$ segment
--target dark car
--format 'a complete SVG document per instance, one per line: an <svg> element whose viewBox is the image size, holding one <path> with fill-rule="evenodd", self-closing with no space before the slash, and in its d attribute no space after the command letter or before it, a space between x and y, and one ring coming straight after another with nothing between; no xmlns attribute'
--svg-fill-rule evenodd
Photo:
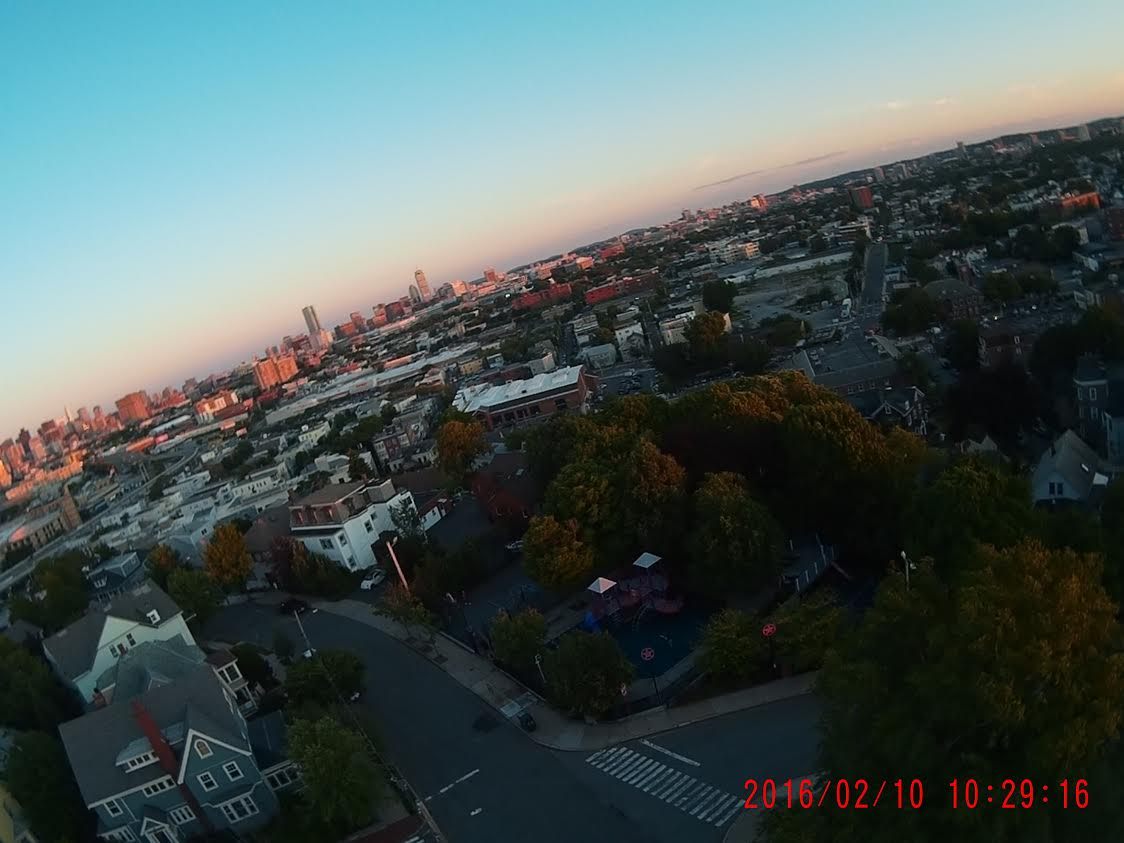
<svg viewBox="0 0 1124 843"><path fill-rule="evenodd" d="M296 614L300 614L305 612L310 608L308 603L302 600L295 598L291 598L279 604L278 609L280 613L289 615Z"/></svg>
<svg viewBox="0 0 1124 843"><path fill-rule="evenodd" d="M532 732L536 730L537 726L536 722L530 713L525 710L519 713L518 720L523 729L528 732Z"/></svg>

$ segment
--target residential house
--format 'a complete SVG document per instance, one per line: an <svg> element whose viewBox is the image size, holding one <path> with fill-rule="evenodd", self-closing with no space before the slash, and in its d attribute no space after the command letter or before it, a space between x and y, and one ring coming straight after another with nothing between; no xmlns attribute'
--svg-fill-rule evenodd
<svg viewBox="0 0 1124 843"><path fill-rule="evenodd" d="M96 815L98 836L103 840L178 843L198 836L227 832L240 836L261 828L280 812L275 788L292 785L288 763L256 754L251 729L230 693L210 665L202 665L170 684L159 684L126 701L111 704L60 726L59 732L83 800ZM286 771L283 785L277 773ZM281 719L277 711L268 717Z"/></svg>
<svg viewBox="0 0 1124 843"><path fill-rule="evenodd" d="M139 585L145 577L145 570L138 552L128 552L113 557L102 562L85 573L88 587L88 594L92 602L100 604L108 603L112 598Z"/></svg>
<svg viewBox="0 0 1124 843"><path fill-rule="evenodd" d="M43 642L44 656L61 681L76 690L86 703L93 703L101 676L130 650L146 642L170 640L179 636L186 643L194 645L194 640L180 609L170 597L152 581L146 580L140 585L115 597L105 607L93 607L81 618Z"/></svg>
<svg viewBox="0 0 1124 843"><path fill-rule="evenodd" d="M1052 504L1065 503L1087 504L1096 501L1102 494L1109 481L1108 475L1102 472L1102 463L1097 453L1072 430L1067 430L1042 455L1032 477L1032 499L1037 504L1048 503Z"/></svg>
<svg viewBox="0 0 1124 843"><path fill-rule="evenodd" d="M326 556L350 571L366 570L376 564L375 548L381 532L396 530L394 517L403 507L417 514L417 508L410 492L396 490L391 480L362 481L326 486L291 504L289 508L292 538L303 543L308 550Z"/></svg>
<svg viewBox="0 0 1124 843"><path fill-rule="evenodd" d="M4 784L3 775L0 775L0 843L37 843L37 839L33 834L25 820L20 806L6 789ZM7 758L19 733L10 730L0 728L0 774L2 774L7 764Z"/></svg>
<svg viewBox="0 0 1124 843"><path fill-rule="evenodd" d="M257 517L243 537L244 542L256 565L268 566L272 561L272 548L277 539L290 537L289 516L289 508L287 504L268 508Z"/></svg>
<svg viewBox="0 0 1124 843"><path fill-rule="evenodd" d="M925 394L917 386L896 388L892 387L855 393L847 396L846 400L863 414L864 418L872 422L902 427L920 436L927 435L928 410Z"/></svg>
<svg viewBox="0 0 1124 843"><path fill-rule="evenodd" d="M980 327L978 346L980 368L994 368L1005 362L1013 362L1023 366L1027 364L1033 344L1038 337L1034 332L1023 329L1018 326L994 324Z"/></svg>

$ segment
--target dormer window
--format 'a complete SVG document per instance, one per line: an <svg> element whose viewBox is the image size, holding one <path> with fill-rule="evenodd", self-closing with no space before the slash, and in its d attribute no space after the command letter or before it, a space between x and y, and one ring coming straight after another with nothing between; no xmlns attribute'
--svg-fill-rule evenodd
<svg viewBox="0 0 1124 843"><path fill-rule="evenodd" d="M154 610L150 610L146 613L146 617L149 622L154 625L159 624L161 617L157 610L153 609Z"/></svg>
<svg viewBox="0 0 1124 843"><path fill-rule="evenodd" d="M195 751L199 758L206 758L211 756L213 752L208 743L201 739L197 739L194 744Z"/></svg>

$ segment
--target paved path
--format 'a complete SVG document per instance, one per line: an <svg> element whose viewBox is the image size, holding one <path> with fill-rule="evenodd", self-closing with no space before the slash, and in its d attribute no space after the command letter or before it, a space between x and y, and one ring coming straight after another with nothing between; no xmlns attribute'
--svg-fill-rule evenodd
<svg viewBox="0 0 1124 843"><path fill-rule="evenodd" d="M448 638L438 635L430 646L423 647L430 658L459 683L472 691L510 719L524 710L530 711L539 728L530 735L536 742L558 750L581 751L599 750L621 743L675 729L701 721L809 694L814 690L815 674L804 674L677 707L653 709L611 724L587 724L564 717L514 679L488 661ZM314 604L321 610L356 620L417 648L423 648L422 642L410 639L400 625L374 613L368 604L352 600Z"/></svg>

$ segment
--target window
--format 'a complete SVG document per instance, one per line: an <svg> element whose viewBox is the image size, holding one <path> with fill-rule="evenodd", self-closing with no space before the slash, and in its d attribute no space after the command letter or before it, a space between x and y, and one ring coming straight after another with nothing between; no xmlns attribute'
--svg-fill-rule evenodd
<svg viewBox="0 0 1124 843"><path fill-rule="evenodd" d="M159 623L161 619L160 613L156 610L150 610L146 613L146 617L149 622L154 625ZM203 530L204 534L206 533L206 530Z"/></svg>
<svg viewBox="0 0 1124 843"><path fill-rule="evenodd" d="M203 790L211 791L220 785L210 773L200 773L197 777L199 780L199 784L202 786Z"/></svg>
<svg viewBox="0 0 1124 843"><path fill-rule="evenodd" d="M366 530L366 532L371 533L373 530L373 526L370 520L364 522L364 526Z"/></svg>
<svg viewBox="0 0 1124 843"><path fill-rule="evenodd" d="M223 765L223 769L228 778L233 782L243 778L243 774L239 766L236 761L231 761Z"/></svg>
<svg viewBox="0 0 1124 843"><path fill-rule="evenodd" d="M130 647L135 647L136 643L134 637L131 632L126 634L126 639Z"/></svg>
<svg viewBox="0 0 1124 843"><path fill-rule="evenodd" d="M1093 401L1097 400L1097 393L1096 388L1089 388L1089 398Z"/></svg>
<svg viewBox="0 0 1124 843"><path fill-rule="evenodd" d="M1057 484L1057 496L1064 496L1064 484L1060 480Z"/></svg>
<svg viewBox="0 0 1124 843"><path fill-rule="evenodd" d="M122 841L125 843L130 843L136 839L131 830L127 827L122 828L102 833L101 836L104 840L113 841Z"/></svg>
<svg viewBox="0 0 1124 843"><path fill-rule="evenodd" d="M115 799L104 802L104 807L108 816L112 818L115 818L121 815L123 811L121 804Z"/></svg>
<svg viewBox="0 0 1124 843"><path fill-rule="evenodd" d="M149 752L136 757L128 759L125 763L126 772L130 772L157 761L155 753Z"/></svg>
<svg viewBox="0 0 1124 843"><path fill-rule="evenodd" d="M257 805L249 795L245 795L229 802L220 805L221 809L228 820L233 824L259 813Z"/></svg>
<svg viewBox="0 0 1124 843"><path fill-rule="evenodd" d="M334 548L331 539L321 539L320 544L321 548L330 550Z"/></svg>
<svg viewBox="0 0 1124 843"><path fill-rule="evenodd" d="M183 805L169 812L170 819L178 825L183 825L195 819L195 814L191 807L187 805Z"/></svg>
<svg viewBox="0 0 1124 843"><path fill-rule="evenodd" d="M239 670L236 664L232 663L219 671L219 675L228 683L233 683L242 678Z"/></svg>
<svg viewBox="0 0 1124 843"><path fill-rule="evenodd" d="M561 411L565 411L567 408L567 404L565 398L556 398L554 403L556 410Z"/></svg>
<svg viewBox="0 0 1124 843"><path fill-rule="evenodd" d="M299 781L300 777L299 769L294 765L293 764L268 774L266 778L267 783L275 790L286 787Z"/></svg>
<svg viewBox="0 0 1124 843"><path fill-rule="evenodd" d="M201 739L197 739L194 744L195 750L199 758L205 758L210 757L213 753L207 742Z"/></svg>
<svg viewBox="0 0 1124 843"><path fill-rule="evenodd" d="M142 788L142 792L147 798L172 788L175 782L169 777L167 777L151 783Z"/></svg>

